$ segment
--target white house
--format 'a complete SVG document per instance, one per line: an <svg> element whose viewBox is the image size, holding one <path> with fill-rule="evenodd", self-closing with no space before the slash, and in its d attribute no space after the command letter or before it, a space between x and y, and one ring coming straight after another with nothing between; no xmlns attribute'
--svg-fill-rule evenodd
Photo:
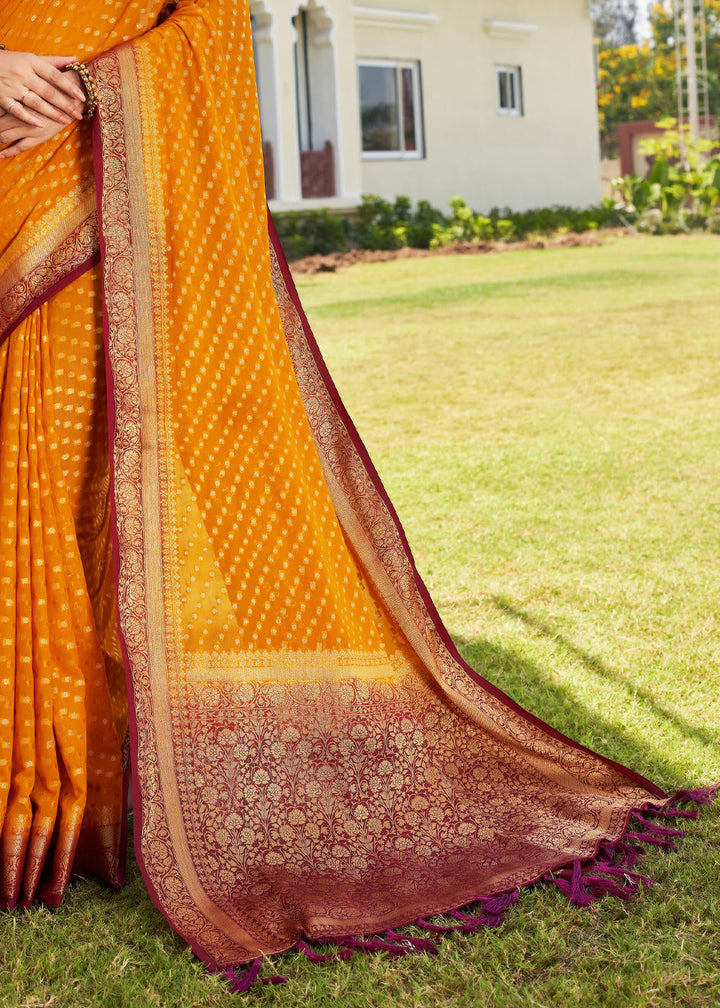
<svg viewBox="0 0 720 1008"><path fill-rule="evenodd" d="M354 207L364 192L391 198L401 194L442 206L454 195L461 195L479 212L497 206L519 210L559 203L585 207L601 198L593 38L587 0L364 0L250 0L269 194L273 211L321 206Z"/></svg>

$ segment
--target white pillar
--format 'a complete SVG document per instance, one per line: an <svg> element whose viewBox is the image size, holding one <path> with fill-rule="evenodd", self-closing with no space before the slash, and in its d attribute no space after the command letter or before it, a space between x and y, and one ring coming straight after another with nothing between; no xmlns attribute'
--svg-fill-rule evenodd
<svg viewBox="0 0 720 1008"><path fill-rule="evenodd" d="M295 64L294 50L295 34L289 15L285 17L282 8L275 18L275 50L278 86L277 95L277 106L279 147L276 166L277 198L284 201L292 201L301 199L300 167L294 68Z"/></svg>
<svg viewBox="0 0 720 1008"><path fill-rule="evenodd" d="M695 10L695 0L685 0L685 21L687 76L688 100L688 118L691 139L697 140L699 136L698 85L697 70L696 45Z"/></svg>

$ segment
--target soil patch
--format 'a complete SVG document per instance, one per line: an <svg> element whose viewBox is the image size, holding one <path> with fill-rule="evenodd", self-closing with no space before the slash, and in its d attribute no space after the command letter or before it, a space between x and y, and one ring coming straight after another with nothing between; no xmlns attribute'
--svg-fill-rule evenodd
<svg viewBox="0 0 720 1008"><path fill-rule="evenodd" d="M361 263L375 263L403 259L455 255L478 255L517 250L600 246L609 238L635 236L626 228L611 228L535 239L531 241L474 243L458 242L439 249L430 250L406 247L392 250L377 250L355 249L305 257L290 264L291 271L296 274L314 274L339 271Z"/></svg>

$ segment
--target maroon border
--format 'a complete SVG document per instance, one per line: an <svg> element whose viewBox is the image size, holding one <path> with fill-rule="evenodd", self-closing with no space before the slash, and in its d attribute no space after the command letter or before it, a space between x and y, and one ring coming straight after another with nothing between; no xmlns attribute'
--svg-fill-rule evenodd
<svg viewBox="0 0 720 1008"><path fill-rule="evenodd" d="M365 446L343 403L326 365L302 307L269 210L268 223L270 239L277 255L286 287L300 318L308 346L332 401L346 428L373 485L385 504L398 533L410 564L415 584L428 611L437 632L453 658L471 679L516 714L521 716L532 725L541 729L554 739L570 745L579 751L599 758L607 765L625 774L633 781L653 794L663 803L669 796L655 784L634 771L593 751L558 731L527 711L497 687L481 676L463 660L451 638L417 569L411 549L398 515L384 487Z"/></svg>
<svg viewBox="0 0 720 1008"><path fill-rule="evenodd" d="M133 854L148 894L156 908L166 920L169 927L185 941L200 961L204 962L210 972L220 973L224 968L200 945L195 937L185 932L165 908L146 867L142 849L143 803L137 762L138 742L138 726L135 714L135 694L130 657L120 619L120 551L115 501L114 451L116 423L114 375L110 355L110 325L103 276L102 293L102 305L106 375L108 431L110 459L110 511L111 515L113 567L115 586L118 635L124 662L128 705L129 761L124 773L123 786L123 803L120 844L120 857L127 863L129 823L129 789L132 785L133 803ZM100 261L103 269L107 258L107 244L103 227L102 200L104 169L102 133L102 111L99 107L93 122L93 157L97 203ZM122 105L121 95L117 94L118 104Z"/></svg>
<svg viewBox="0 0 720 1008"><path fill-rule="evenodd" d="M59 279L51 286L35 297L23 308L19 314L9 321L4 329L0 331L0 346L17 327L34 311L61 291L72 282L100 261L100 251L98 250L79 264L72 268L69 272Z"/></svg>
<svg viewBox="0 0 720 1008"><path fill-rule="evenodd" d="M119 640L126 672L126 681L128 693L128 728L130 739L130 758L123 774L123 800L119 857L126 865L128 844L129 791L133 770L137 734L132 715L134 708L131 679L127 672L129 658L120 622L119 577L119 543L117 531L114 484L115 399L114 392L114 378L109 353L109 320L104 290L104 276L101 291L106 379L106 404L110 467L109 493L112 543L112 555L116 602L116 617ZM92 125L93 160L98 222L99 250L98 254L102 270L106 257L106 243L103 228L102 208L103 176L101 114L99 108ZM134 800L137 785L132 779Z"/></svg>

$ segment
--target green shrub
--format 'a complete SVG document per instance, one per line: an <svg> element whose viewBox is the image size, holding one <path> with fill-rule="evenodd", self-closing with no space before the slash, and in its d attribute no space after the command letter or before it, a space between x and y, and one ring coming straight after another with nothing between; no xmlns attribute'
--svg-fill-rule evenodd
<svg viewBox="0 0 720 1008"><path fill-rule="evenodd" d="M436 222L433 226L432 236L430 247L435 248L444 247L455 242L465 242L476 244L492 240L494 236L494 227L490 218L476 214L470 209L462 198L458 196L450 200L450 207L452 212L450 217Z"/></svg>
<svg viewBox="0 0 720 1008"><path fill-rule="evenodd" d="M349 225L345 219L326 209L307 212L292 212L280 214L275 219L278 236L286 256L291 261L311 254L326 254L333 251L342 251L348 247Z"/></svg>
<svg viewBox="0 0 720 1008"><path fill-rule="evenodd" d="M657 124L665 129L661 135L643 144L642 151L652 159L652 166L647 179L631 175L613 181L619 211L640 230L660 234L694 230L714 230L717 213L720 208L720 158L710 139L693 140L687 127L678 128L675 120L667 119Z"/></svg>
<svg viewBox="0 0 720 1008"><path fill-rule="evenodd" d="M497 237L500 241L507 242L513 241L517 236L517 229L515 224L512 219L504 218L499 218L495 225L495 229Z"/></svg>
<svg viewBox="0 0 720 1008"><path fill-rule="evenodd" d="M423 248L428 248L432 239L434 224L444 220L442 213L431 206L428 201L420 201L413 212L411 199L401 195L392 203L376 195L364 195L358 213L358 219L353 236L357 245L361 248L372 249L394 249L407 246Z"/></svg>
<svg viewBox="0 0 720 1008"><path fill-rule="evenodd" d="M422 199L415 207L407 196L398 196L393 202L376 195L365 195L355 215L349 220L327 210L278 214L275 222L286 256L291 261L313 254L324 254L353 247L374 250L391 250L407 246L421 248L440 248L456 242L479 244L492 241L507 242L526 239L529 235L534 240L560 233L577 232L636 222L640 213L653 206L657 183L647 180L623 180L625 195L617 200L607 199L597 206L584 209L558 206L515 212L507 208L494 208L486 215L475 213L460 196L451 199L449 216ZM717 226L716 216L707 199L699 204L692 219L694 225L704 213L708 228ZM720 173L715 180L720 185ZM689 225L675 224L681 228Z"/></svg>
<svg viewBox="0 0 720 1008"><path fill-rule="evenodd" d="M434 234L434 225L442 225L446 219L441 211L435 208L426 200L420 200L409 222L407 236L409 246L419 248L430 248Z"/></svg>

